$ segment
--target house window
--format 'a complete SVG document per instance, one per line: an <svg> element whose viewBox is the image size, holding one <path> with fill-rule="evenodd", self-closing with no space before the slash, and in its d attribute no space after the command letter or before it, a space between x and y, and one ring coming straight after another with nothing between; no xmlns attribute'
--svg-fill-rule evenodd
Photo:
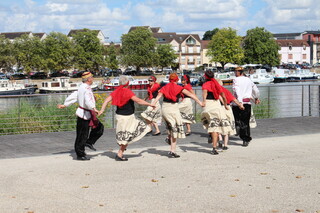
<svg viewBox="0 0 320 213"><path fill-rule="evenodd" d="M288 54L288 59L293 59L293 55L292 54Z"/></svg>
<svg viewBox="0 0 320 213"><path fill-rule="evenodd" d="M307 59L307 54L303 54L302 57L303 59Z"/></svg>
<svg viewBox="0 0 320 213"><path fill-rule="evenodd" d="M292 45L289 45L289 50L292 50Z"/></svg>
<svg viewBox="0 0 320 213"><path fill-rule="evenodd" d="M304 43L303 48L303 50L306 50L306 45Z"/></svg>
<svg viewBox="0 0 320 213"><path fill-rule="evenodd" d="M197 53L200 53L200 47L197 47Z"/></svg>
<svg viewBox="0 0 320 213"><path fill-rule="evenodd" d="M186 50L185 47L182 47L182 53L185 53Z"/></svg>
<svg viewBox="0 0 320 213"><path fill-rule="evenodd" d="M185 60L185 56L181 56L181 62L183 62L184 64Z"/></svg>
<svg viewBox="0 0 320 213"><path fill-rule="evenodd" d="M188 47L188 53L193 53L193 47Z"/></svg>

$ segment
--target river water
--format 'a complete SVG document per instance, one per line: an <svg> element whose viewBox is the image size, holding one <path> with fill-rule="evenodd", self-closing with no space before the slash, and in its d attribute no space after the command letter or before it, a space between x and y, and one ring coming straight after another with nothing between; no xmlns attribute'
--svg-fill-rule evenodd
<svg viewBox="0 0 320 213"><path fill-rule="evenodd" d="M320 81L315 82L287 83L257 85L260 91L260 97L263 102L260 107L262 107L264 112L269 113L271 117L287 117L310 116L319 116L319 111ZM0 96L0 113L4 113L9 109L20 105L23 99L36 107L41 107L46 105L62 103L68 94L46 94L44 95L38 94L27 96L18 96L12 97L4 96ZM143 98L147 95L145 90L135 90L134 92L138 97ZM201 101L201 87L193 87ZM102 94L106 93L108 94L113 91L100 91L96 94ZM202 110L197 106L196 111ZM230 90L231 90L231 86L225 86Z"/></svg>

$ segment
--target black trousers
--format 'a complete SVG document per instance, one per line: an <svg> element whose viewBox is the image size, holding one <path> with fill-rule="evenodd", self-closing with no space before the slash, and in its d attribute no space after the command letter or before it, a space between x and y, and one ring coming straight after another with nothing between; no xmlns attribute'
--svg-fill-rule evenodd
<svg viewBox="0 0 320 213"><path fill-rule="evenodd" d="M239 134L240 138L244 141L249 142L252 140L250 133L250 123L251 109L251 105L249 104L244 104L245 109L243 110L241 110L238 106L234 106L232 107L233 113L235 120L236 129L239 129Z"/></svg>
<svg viewBox="0 0 320 213"><path fill-rule="evenodd" d="M85 150L85 144L88 143L93 145L103 134L104 128L103 124L100 121L99 123L97 127L97 128L91 130L90 135L89 134L90 127L89 126L89 120L85 120L81 118L77 117L76 135L77 133L76 138L74 148L75 146L75 151L78 157L82 157L86 155Z"/></svg>

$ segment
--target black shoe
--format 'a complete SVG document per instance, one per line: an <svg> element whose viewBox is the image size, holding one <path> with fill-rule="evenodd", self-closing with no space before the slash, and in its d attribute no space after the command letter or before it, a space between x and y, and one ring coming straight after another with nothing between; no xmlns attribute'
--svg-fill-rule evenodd
<svg viewBox="0 0 320 213"><path fill-rule="evenodd" d="M243 145L241 146L247 147L249 143L250 142L244 141L243 140Z"/></svg>
<svg viewBox="0 0 320 213"><path fill-rule="evenodd" d="M165 141L167 144L171 145L171 140L168 138L166 138Z"/></svg>
<svg viewBox="0 0 320 213"><path fill-rule="evenodd" d="M186 132L185 134L186 136L190 136L191 134L191 132Z"/></svg>
<svg viewBox="0 0 320 213"><path fill-rule="evenodd" d="M156 133L152 134L153 136L157 136L161 134L161 132Z"/></svg>
<svg viewBox="0 0 320 213"><path fill-rule="evenodd" d="M210 152L214 155L218 155L219 154L214 147L213 150Z"/></svg>
<svg viewBox="0 0 320 213"><path fill-rule="evenodd" d="M224 150L228 150L228 147L227 146L223 146L222 150L223 149Z"/></svg>
<svg viewBox="0 0 320 213"><path fill-rule="evenodd" d="M123 157L122 158L117 155L116 154L115 160L118 161L128 161L128 159Z"/></svg>
<svg viewBox="0 0 320 213"><path fill-rule="evenodd" d="M85 146L86 147L87 147L92 150L95 151L96 151L96 147L95 149L94 146L91 144L86 143Z"/></svg>
<svg viewBox="0 0 320 213"><path fill-rule="evenodd" d="M210 134L209 133L208 139L208 143L212 143L212 138Z"/></svg>
<svg viewBox="0 0 320 213"><path fill-rule="evenodd" d="M82 157L78 156L77 155L77 160L86 161L91 159L85 156Z"/></svg>
<svg viewBox="0 0 320 213"><path fill-rule="evenodd" d="M168 154L170 158L178 158L181 156L173 152L169 152Z"/></svg>

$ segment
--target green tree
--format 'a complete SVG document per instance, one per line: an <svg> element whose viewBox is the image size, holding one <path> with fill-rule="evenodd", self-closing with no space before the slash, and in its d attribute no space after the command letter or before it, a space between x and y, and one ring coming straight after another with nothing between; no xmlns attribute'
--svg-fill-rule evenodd
<svg viewBox="0 0 320 213"><path fill-rule="evenodd" d="M256 27L256 28L248 30L243 42L244 54L244 62L246 63L263 64L267 64L273 66L279 65L280 63L280 59L278 51L280 50L280 48L276 41L271 33L263 28Z"/></svg>
<svg viewBox="0 0 320 213"><path fill-rule="evenodd" d="M44 49L43 42L41 42L40 38L36 37L29 37L28 35L24 35L14 40L14 53L17 65L19 67L23 66L25 71L29 72L33 70L40 70L45 68Z"/></svg>
<svg viewBox="0 0 320 213"><path fill-rule="evenodd" d="M108 67L109 68L113 70L118 69L119 62L117 58L119 54L119 52L116 48L113 42L112 44L111 42L110 46L106 47L106 63Z"/></svg>
<svg viewBox="0 0 320 213"><path fill-rule="evenodd" d="M135 66L138 71L142 67L149 67L153 65L157 64L158 57L155 49L156 45L156 39L152 35L151 31L142 27L138 27L134 30L133 30L127 34L122 35L121 40L122 40L121 59L122 64L128 66Z"/></svg>
<svg viewBox="0 0 320 213"><path fill-rule="evenodd" d="M97 31L93 30L85 29L82 31L80 31L73 35L73 41L75 46L74 49L74 61L77 66L82 69L89 70L99 70L99 67L105 65L105 62L103 54L103 46L100 42L97 36Z"/></svg>
<svg viewBox="0 0 320 213"><path fill-rule="evenodd" d="M51 32L46 38L43 43L44 43L44 54L46 66L46 68L52 71L55 71L70 68L72 65L72 43L69 38L65 35L61 33L57 32Z"/></svg>
<svg viewBox="0 0 320 213"><path fill-rule="evenodd" d="M158 61L158 65L162 68L170 66L174 64L178 56L177 55L170 44L161 44L163 45L158 45L157 47Z"/></svg>
<svg viewBox="0 0 320 213"><path fill-rule="evenodd" d="M14 53L13 49L14 50L13 44L11 43L9 39L7 39L0 35L0 68L2 68L7 71L10 71L12 67L15 63Z"/></svg>
<svg viewBox="0 0 320 213"><path fill-rule="evenodd" d="M241 43L242 39L241 36L238 36L235 30L229 27L230 28L224 28L219 30L212 38L208 45L208 49L207 56L211 58L211 62L220 62L223 68L224 68L225 64L230 63L240 63L242 60L244 56L243 50L241 47Z"/></svg>
<svg viewBox="0 0 320 213"><path fill-rule="evenodd" d="M214 35L220 30L218 28L214 28L216 29L206 31L204 35L203 36L202 40L211 40L213 35Z"/></svg>

